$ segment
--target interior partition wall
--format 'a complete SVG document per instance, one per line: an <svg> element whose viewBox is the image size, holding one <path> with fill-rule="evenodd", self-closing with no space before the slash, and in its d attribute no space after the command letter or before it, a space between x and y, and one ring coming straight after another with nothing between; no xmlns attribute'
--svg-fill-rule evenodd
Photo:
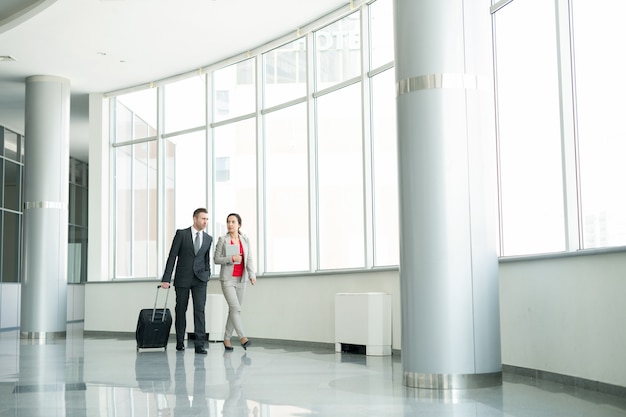
<svg viewBox="0 0 626 417"><path fill-rule="evenodd" d="M75 158L70 157L69 178L69 193L68 246L68 284L77 284L87 282L87 272L88 266L87 262L88 246L88 215L89 211L88 202L88 172L89 168L88 164Z"/></svg>
<svg viewBox="0 0 626 417"><path fill-rule="evenodd" d="M0 258L1 270L0 283L20 283L21 230L22 214L22 187L24 151L24 136L5 127L0 126L0 181L1 185L0 212L1 216L0 227L2 239L0 243Z"/></svg>
<svg viewBox="0 0 626 417"><path fill-rule="evenodd" d="M20 322L21 275L22 237L24 152L26 145L25 136L6 127L0 125L0 182L2 186L0 190L0 237L0 330L15 329L19 328ZM88 216L88 164L75 158L70 158L69 166L68 255L68 265L67 282L72 285L87 282ZM69 303L79 306L71 314L71 319L79 319L83 317L82 306L82 291L68 288Z"/></svg>
<svg viewBox="0 0 626 417"><path fill-rule="evenodd" d="M18 328L19 324L21 253L22 230L21 226L23 213L22 208L24 136L1 125L0 128L0 232L0 329Z"/></svg>

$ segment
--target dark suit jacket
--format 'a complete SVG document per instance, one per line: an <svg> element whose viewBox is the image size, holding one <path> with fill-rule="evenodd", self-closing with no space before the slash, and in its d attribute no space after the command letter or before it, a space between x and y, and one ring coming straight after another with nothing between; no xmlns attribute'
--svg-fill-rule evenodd
<svg viewBox="0 0 626 417"><path fill-rule="evenodd" d="M189 228L177 230L174 238L166 264L162 282L170 282L175 263L176 267L174 285L182 288L187 287L191 287L195 277L203 282L207 282L211 276L210 259L210 248L212 244L212 237L203 231L203 236L202 245L197 254L194 254L194 249L191 230L191 226Z"/></svg>

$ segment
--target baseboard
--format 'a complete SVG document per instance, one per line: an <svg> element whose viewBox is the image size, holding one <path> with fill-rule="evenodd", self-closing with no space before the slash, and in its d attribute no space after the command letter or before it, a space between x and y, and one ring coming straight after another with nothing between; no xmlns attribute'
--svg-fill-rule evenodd
<svg viewBox="0 0 626 417"><path fill-rule="evenodd" d="M626 397L626 387L600 382L578 377L571 376L545 371L503 364L502 366L503 376L503 380L506 381L506 373L524 376L539 380L548 381L596 392L608 394L622 397Z"/></svg>

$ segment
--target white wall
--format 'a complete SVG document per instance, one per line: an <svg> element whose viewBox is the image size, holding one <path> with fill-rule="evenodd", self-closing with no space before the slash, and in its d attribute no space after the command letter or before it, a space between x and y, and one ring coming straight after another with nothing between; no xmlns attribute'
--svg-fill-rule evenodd
<svg viewBox="0 0 626 417"><path fill-rule="evenodd" d="M19 328L20 324L21 304L21 284L17 283L0 283L0 330ZM67 321L80 321L84 319L85 302L84 285L78 284L67 284Z"/></svg>
<svg viewBox="0 0 626 417"><path fill-rule="evenodd" d="M85 304L84 300L85 296L85 289L84 285L71 284L67 286L67 321L80 321L84 319Z"/></svg>
<svg viewBox="0 0 626 417"><path fill-rule="evenodd" d="M622 386L626 386L626 271L626 253L622 252L526 261L500 262L500 288L502 359L504 364L546 371Z"/></svg>
<svg viewBox="0 0 626 417"><path fill-rule="evenodd" d="M20 319L20 308L21 288L21 284L15 283L0 283L0 329L14 328L19 327Z"/></svg>
<svg viewBox="0 0 626 417"><path fill-rule="evenodd" d="M392 349L400 349L400 324L399 283L397 270L389 272L377 272L307 276L288 276L268 278L259 277L256 285L247 287L242 314L245 328L250 338L277 339L329 343L334 345L334 310L335 294L343 292L383 292L392 294ZM86 294L85 331L135 332L138 315L140 308L153 308L158 281L126 282L96 282L86 284ZM214 278L208 283L208 294L221 294L220 282ZM175 302L173 291L167 306L173 310ZM188 319L188 331L192 322Z"/></svg>

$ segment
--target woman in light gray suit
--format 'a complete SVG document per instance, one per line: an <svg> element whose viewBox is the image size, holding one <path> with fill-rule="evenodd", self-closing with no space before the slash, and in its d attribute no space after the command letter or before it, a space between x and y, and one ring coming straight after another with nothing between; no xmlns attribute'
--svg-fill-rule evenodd
<svg viewBox="0 0 626 417"><path fill-rule="evenodd" d="M251 343L245 335L240 314L246 287L248 280L253 286L256 282L256 276L249 239L239 231L242 223L241 218L237 213L230 213L226 221L228 233L218 239L214 253L214 263L220 265L220 281L222 290L229 307L229 312L226 325L223 343L227 351L233 350L230 338L235 330L240 340L241 345L245 350Z"/></svg>

